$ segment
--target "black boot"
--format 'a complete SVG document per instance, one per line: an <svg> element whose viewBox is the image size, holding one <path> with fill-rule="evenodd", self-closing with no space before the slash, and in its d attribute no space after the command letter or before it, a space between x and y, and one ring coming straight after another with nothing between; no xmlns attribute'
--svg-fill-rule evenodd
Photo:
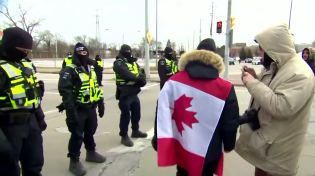
<svg viewBox="0 0 315 176"><path fill-rule="evenodd" d="M98 153L94 151L87 151L86 156L86 160L87 162L100 163L104 163L106 161L106 157L101 155Z"/></svg>
<svg viewBox="0 0 315 176"><path fill-rule="evenodd" d="M70 159L69 171L76 176L82 176L86 175L87 171L86 170L82 164L78 159Z"/></svg>
<svg viewBox="0 0 315 176"><path fill-rule="evenodd" d="M128 147L132 147L134 145L133 141L131 141L128 135L126 136L122 136L121 140L121 144L122 144Z"/></svg>
<svg viewBox="0 0 315 176"><path fill-rule="evenodd" d="M135 131L132 131L131 137L134 138L146 138L147 137L147 133L144 133L138 130L133 130Z"/></svg>

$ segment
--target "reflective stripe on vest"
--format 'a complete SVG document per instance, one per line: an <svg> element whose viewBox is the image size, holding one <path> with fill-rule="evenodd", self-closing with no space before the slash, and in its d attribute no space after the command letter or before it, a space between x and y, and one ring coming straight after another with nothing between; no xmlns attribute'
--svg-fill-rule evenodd
<svg viewBox="0 0 315 176"><path fill-rule="evenodd" d="M6 90L2 90L8 95L0 95L0 110L5 111L9 110L24 109L30 109L37 108L39 103L40 103L37 91L36 90L36 80L34 80L34 76L30 76L28 77L23 73L22 75L22 70L19 68L5 61L0 61L0 67L4 70L8 77L10 81L10 85L8 89ZM34 97L28 97L27 93L30 89L31 90L35 91L33 93ZM33 68L28 66L24 66L31 69Z"/></svg>
<svg viewBox="0 0 315 176"><path fill-rule="evenodd" d="M138 66L136 62L133 62L133 64L127 62L122 59L118 59L116 60L120 60L124 62L128 67L129 71L133 74L137 76L139 76L139 70ZM123 79L115 72L115 75L116 85L133 85L136 83L133 81L127 81Z"/></svg>
<svg viewBox="0 0 315 176"><path fill-rule="evenodd" d="M100 100L103 96L103 90L99 88L98 82L97 80L97 76L95 70L93 66L91 66L91 71L90 71L92 75L91 74L91 78L95 79L94 80L94 85L96 86L94 86L96 90L95 92L95 96L93 97L94 101L96 101Z"/></svg>
<svg viewBox="0 0 315 176"><path fill-rule="evenodd" d="M66 66L68 66L72 64L72 59L68 57L67 56L64 60L66 64Z"/></svg>
<svg viewBox="0 0 315 176"><path fill-rule="evenodd" d="M95 82L96 78L96 73L91 68L90 73L90 75L80 70L79 70L77 66L73 64L66 66L73 68L79 76L81 81L81 87L79 88L75 87L74 90L79 92L75 92L77 96L77 100L76 101L81 103L83 104L87 104L92 103L97 101L102 97L99 97L100 93L99 94L100 91L98 87L97 82ZM101 95L103 95L103 93L101 90Z"/></svg>
<svg viewBox="0 0 315 176"><path fill-rule="evenodd" d="M166 62L166 66L170 71L171 69L171 72L166 74L167 75L172 75L178 72L176 63L175 62L175 61L170 60L166 58L164 58Z"/></svg>
<svg viewBox="0 0 315 176"><path fill-rule="evenodd" d="M97 61L97 64L101 67L103 67L103 62L101 61Z"/></svg>

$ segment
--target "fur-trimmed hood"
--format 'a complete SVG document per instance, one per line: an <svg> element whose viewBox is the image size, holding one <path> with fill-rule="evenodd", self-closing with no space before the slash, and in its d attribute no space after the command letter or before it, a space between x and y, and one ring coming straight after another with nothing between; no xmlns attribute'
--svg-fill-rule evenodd
<svg viewBox="0 0 315 176"><path fill-rule="evenodd" d="M180 71L184 71L185 70L187 65L190 63L197 61L204 64L205 65L211 66L219 72L217 73L223 73L225 69L225 66L223 60L220 55L217 54L213 52L205 50L193 50L183 54L179 60L178 66L178 70Z"/></svg>

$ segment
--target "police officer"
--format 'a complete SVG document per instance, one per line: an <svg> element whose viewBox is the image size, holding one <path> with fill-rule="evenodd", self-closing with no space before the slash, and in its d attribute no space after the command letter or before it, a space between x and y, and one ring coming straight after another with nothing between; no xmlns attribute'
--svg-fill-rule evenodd
<svg viewBox="0 0 315 176"><path fill-rule="evenodd" d="M27 57L23 60L22 61L26 60L25 61L29 63L30 63L32 67L36 74L37 72L37 71L36 67L32 61Z"/></svg>
<svg viewBox="0 0 315 176"><path fill-rule="evenodd" d="M67 57L65 57L63 63L62 64L62 68L65 68L65 66L73 64L72 63L72 56L71 52L68 52L67 55Z"/></svg>
<svg viewBox="0 0 315 176"><path fill-rule="evenodd" d="M99 85L100 86L104 86L102 85L103 71L103 63L100 57L100 55L96 55L95 60L97 64L95 66L95 71L97 75L97 81Z"/></svg>
<svg viewBox="0 0 315 176"><path fill-rule="evenodd" d="M4 29L0 50L0 176L20 176L21 170L23 176L41 176L42 168L44 164L42 131L46 130L45 116L40 105L41 94L35 72L28 62L22 61L27 55L32 48L33 39L29 33L18 27ZM22 169L19 168L19 162L20 162Z"/></svg>
<svg viewBox="0 0 315 176"><path fill-rule="evenodd" d="M173 53L173 49L169 47L166 47L164 51L164 58L159 59L158 64L158 72L160 79L160 88L161 90L167 80L173 75L177 72L177 65L176 58Z"/></svg>
<svg viewBox="0 0 315 176"><path fill-rule="evenodd" d="M128 135L128 127L131 120L132 127L131 125L132 130L131 137L134 138L143 138L147 137L147 134L140 131L139 128L139 123L141 115L140 105L140 101L137 95L141 90L141 87L145 86L146 82L145 75L143 71L137 63L137 59L131 56L131 47L125 44L121 46L119 54L113 64L113 69L115 73L116 85L117 85L116 92L116 99L119 100L118 105L121 111L120 119L120 123L119 125L120 129L121 143L126 146L131 147L134 145L130 139Z"/></svg>
<svg viewBox="0 0 315 176"><path fill-rule="evenodd" d="M95 134L97 126L97 118L95 106L98 106L99 117L103 117L105 109L103 95L102 91L97 87L96 76L95 72L91 70L88 55L88 50L86 46L80 43L76 43L74 53L72 59L72 63L61 70L58 87L59 92L62 97L63 102L66 112L66 123L71 134L68 147L69 152L68 156L70 159L69 171L76 175L85 175L87 171L79 160L81 146L83 142L87 151L86 158L86 162L102 163L106 161L106 158L95 151L96 146L93 135Z"/></svg>

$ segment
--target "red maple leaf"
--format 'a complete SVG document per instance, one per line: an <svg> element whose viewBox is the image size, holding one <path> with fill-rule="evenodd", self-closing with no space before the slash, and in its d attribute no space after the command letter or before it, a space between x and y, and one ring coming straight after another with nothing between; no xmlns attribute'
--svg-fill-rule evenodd
<svg viewBox="0 0 315 176"><path fill-rule="evenodd" d="M183 123L192 128L192 124L197 123L199 123L199 121L195 118L196 112L189 111L185 110L190 107L191 107L191 102L193 99L192 97L188 97L184 94L178 98L174 103L174 108L171 108L174 110L172 116L172 120L174 120L177 127L179 133L182 135L182 132L184 129Z"/></svg>

